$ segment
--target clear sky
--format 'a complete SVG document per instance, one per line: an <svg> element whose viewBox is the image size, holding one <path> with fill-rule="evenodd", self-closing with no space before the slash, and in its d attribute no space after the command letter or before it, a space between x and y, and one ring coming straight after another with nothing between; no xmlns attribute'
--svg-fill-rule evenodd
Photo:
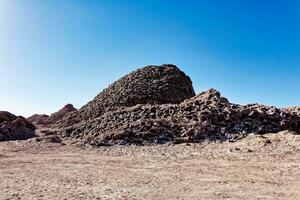
<svg viewBox="0 0 300 200"><path fill-rule="evenodd" d="M219 90L233 102L243 104L255 102L279 106L300 105L300 0L170 0L0 0L0 110L7 110L16 114L28 116L35 113L52 113L67 103L72 103L77 107L81 107L112 82L129 72L145 65L169 63L176 64L191 77L197 93L213 87Z"/></svg>

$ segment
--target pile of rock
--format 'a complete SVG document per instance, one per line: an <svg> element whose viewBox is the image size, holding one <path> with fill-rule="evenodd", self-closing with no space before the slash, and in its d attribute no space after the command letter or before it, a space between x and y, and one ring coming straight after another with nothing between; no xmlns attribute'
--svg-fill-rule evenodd
<svg viewBox="0 0 300 200"><path fill-rule="evenodd" d="M154 105L170 103L179 103L188 98L195 96L195 93L193 88L191 79L174 65L163 65L161 66L147 66L128 74L115 82L96 96L93 100L83 107L77 112L75 112L64 119L64 125L67 126L101 116L103 114L110 111L119 109L123 107L130 107L139 104L150 104Z"/></svg>
<svg viewBox="0 0 300 200"><path fill-rule="evenodd" d="M243 106L230 103L226 98L222 97L218 91L212 89L195 96L191 80L175 66L171 65L164 65L162 66L149 66L136 71L122 78L100 93L95 99L79 110L67 115L63 120L58 122L59 131L62 136L74 139L78 142L94 145L132 144L145 144L173 142L173 143L192 142L200 142L204 140L225 140L238 138L251 133L256 133L261 134L286 130L291 130L300 133L300 116L294 113L289 112L273 107L254 104Z"/></svg>
<svg viewBox="0 0 300 200"><path fill-rule="evenodd" d="M49 119L48 117L47 123L48 123L52 124L57 122L65 117L66 115L75 111L77 111L77 110L72 104L68 104L63 107L63 108L56 112L50 115Z"/></svg>
<svg viewBox="0 0 300 200"><path fill-rule="evenodd" d="M35 133L35 126L23 117L21 116L16 116L8 112L4 111L0 111L0 141L19 140L23 140L31 138L36 136Z"/></svg>
<svg viewBox="0 0 300 200"><path fill-rule="evenodd" d="M49 117L49 115L43 114L35 114L27 118L28 121L36 125L47 124L47 121Z"/></svg>
<svg viewBox="0 0 300 200"><path fill-rule="evenodd" d="M63 107L63 108L58 111L54 113L49 116L45 114L35 114L30 117L27 118L27 120L36 125L46 125L48 126L54 124L65 117L68 114L72 112L77 111L77 110L72 104L68 104Z"/></svg>

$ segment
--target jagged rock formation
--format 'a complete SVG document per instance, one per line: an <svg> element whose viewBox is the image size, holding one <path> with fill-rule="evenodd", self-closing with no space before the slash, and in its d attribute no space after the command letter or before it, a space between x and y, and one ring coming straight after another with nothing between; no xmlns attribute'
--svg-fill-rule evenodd
<svg viewBox="0 0 300 200"><path fill-rule="evenodd" d="M190 142L200 142L206 139L213 140L217 140L235 139L251 133L256 133L261 134L286 130L291 130L300 133L300 118L297 114L285 111L274 107L254 104L244 106L231 103L217 91L212 89L195 96L190 79L176 67L172 65L146 67L129 74L113 84L101 93L92 101L79 110L68 115L56 125L60 128L60 133L63 137L75 139L78 143L85 143L93 145L136 144L143 144L173 142L173 143Z"/></svg>
<svg viewBox="0 0 300 200"><path fill-rule="evenodd" d="M49 115L43 114L35 114L27 118L28 121L34 124L38 125L42 124L46 124L47 121L49 117Z"/></svg>
<svg viewBox="0 0 300 200"><path fill-rule="evenodd" d="M25 117L20 116L16 116L8 112L4 111L0 111L0 141L19 140L23 140L31 138L36 136L35 133L35 126L24 118Z"/></svg>
<svg viewBox="0 0 300 200"><path fill-rule="evenodd" d="M64 120L65 125L70 125L93 118L99 117L103 113L123 107L130 107L139 104L153 104L179 103L188 98L195 96L195 93L193 88L191 79L187 76L174 65L163 65L161 66L147 66L128 74L115 82L96 96L93 100L83 107L77 112L74 113Z"/></svg>

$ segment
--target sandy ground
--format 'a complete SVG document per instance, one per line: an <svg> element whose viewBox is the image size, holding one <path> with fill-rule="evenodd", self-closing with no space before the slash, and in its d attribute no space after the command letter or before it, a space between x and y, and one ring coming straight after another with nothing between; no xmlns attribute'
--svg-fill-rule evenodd
<svg viewBox="0 0 300 200"><path fill-rule="evenodd" d="M300 136L285 132L274 135L270 134L263 137L253 135L234 143L229 142L196 144L165 145L141 147L132 146L104 147L93 149L88 147L84 149L68 145L64 145L42 141L38 142L34 140L0 143L0 199L300 199Z"/></svg>

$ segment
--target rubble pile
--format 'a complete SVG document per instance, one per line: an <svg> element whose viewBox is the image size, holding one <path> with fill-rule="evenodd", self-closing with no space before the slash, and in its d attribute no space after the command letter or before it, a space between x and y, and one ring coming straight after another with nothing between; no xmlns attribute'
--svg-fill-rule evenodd
<svg viewBox="0 0 300 200"><path fill-rule="evenodd" d="M98 146L120 144L136 144L141 145L150 144L194 142L200 142L204 140L232 140L240 138L252 133L259 134L270 133L274 133L285 130L289 130L300 133L300 116L296 113L270 106L258 105L260 104L239 105L231 103L216 90L212 89L195 96L191 80L174 65L165 65L161 66L149 66L133 72L114 83L102 92L92 101L79 110L66 115L67 116L56 124L61 135L65 138L74 140L78 143L88 144Z"/></svg>
<svg viewBox="0 0 300 200"><path fill-rule="evenodd" d="M147 66L128 74L112 84L95 97L91 102L84 106L77 112L72 113L65 118L62 123L66 126L70 125L98 117L107 112L120 109L123 107L130 107L139 104L150 104L154 105L170 103L179 103L188 98L195 96L195 93L193 88L191 79L187 76L174 65L166 65L168 64L160 66Z"/></svg>

